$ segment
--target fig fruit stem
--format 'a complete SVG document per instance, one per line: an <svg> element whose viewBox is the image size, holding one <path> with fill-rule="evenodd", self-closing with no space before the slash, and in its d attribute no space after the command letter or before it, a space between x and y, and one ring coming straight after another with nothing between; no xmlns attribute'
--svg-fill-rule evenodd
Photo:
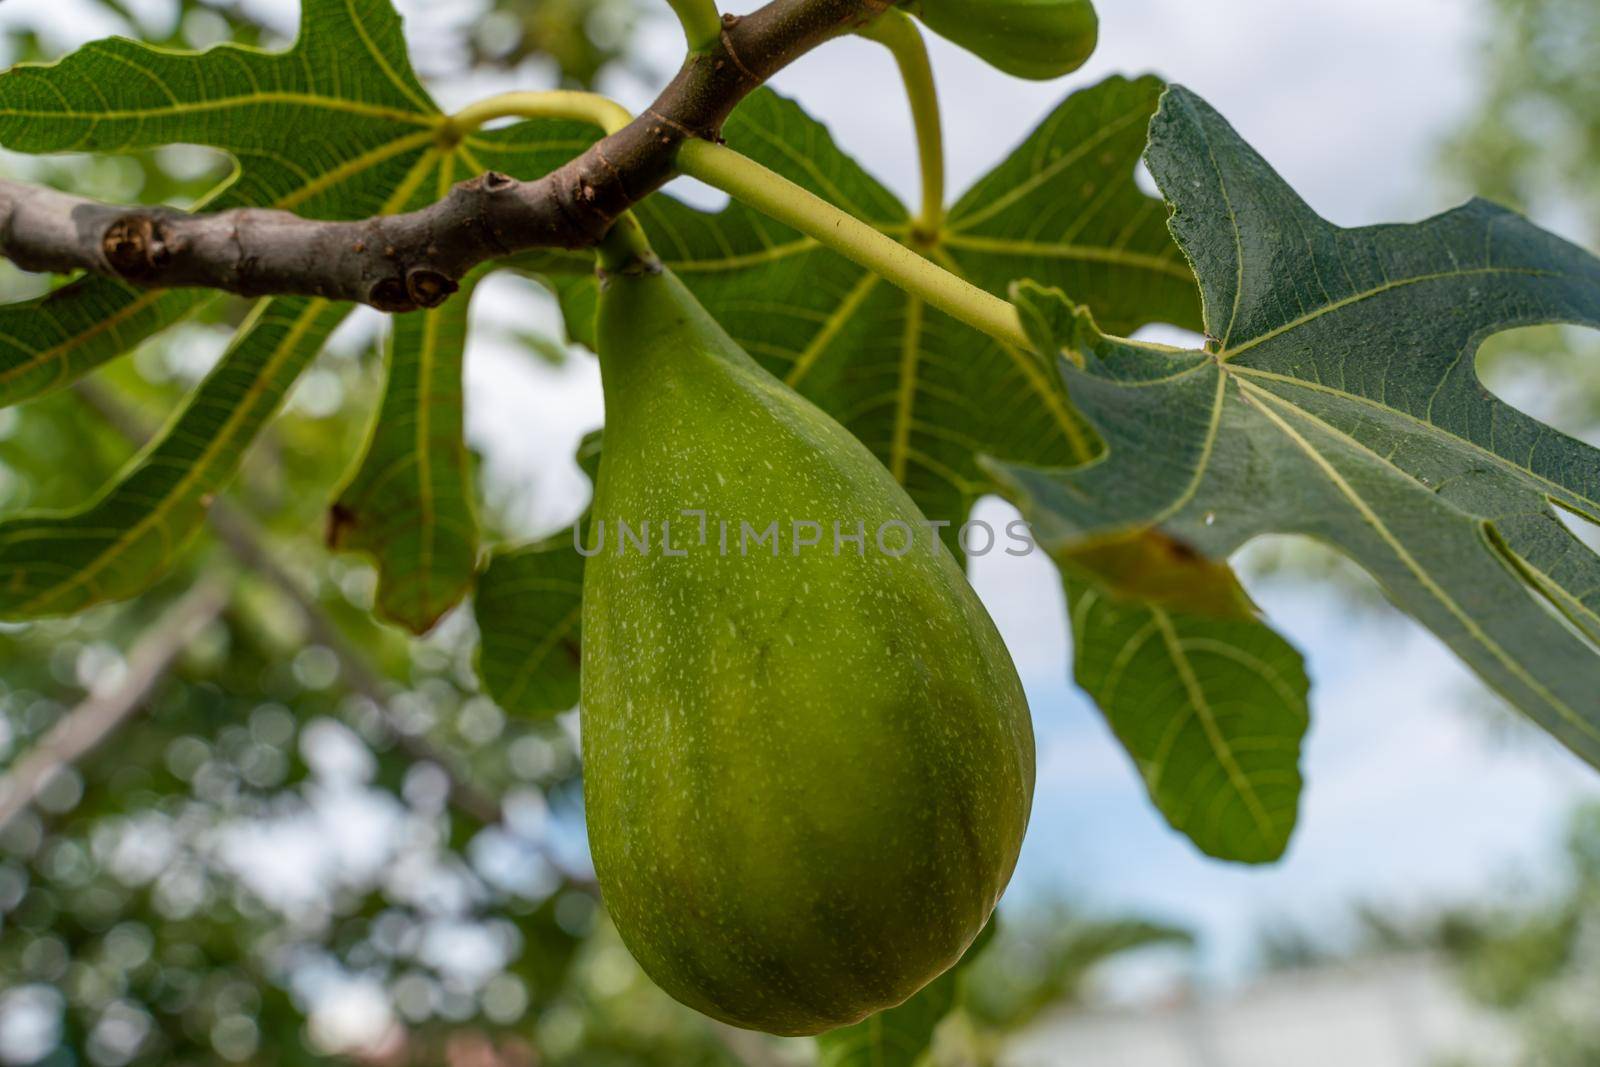
<svg viewBox="0 0 1600 1067"><path fill-rule="evenodd" d="M938 309L1008 345L1029 349L1032 345L1014 305L950 273L888 235L731 149L704 141L688 141L680 148L677 163L679 173L699 180L818 241Z"/></svg>
<svg viewBox="0 0 1600 1067"><path fill-rule="evenodd" d="M859 35L885 46L892 55L899 69L909 100L917 141L922 184L921 211L913 226L913 236L930 244L937 240L944 222L946 189L944 140L939 99L926 43L920 30L912 18L899 9L891 9L859 31Z"/></svg>
<svg viewBox="0 0 1600 1067"><path fill-rule="evenodd" d="M596 254L602 275L626 274L631 275L658 274L662 269L662 263L650 244L642 226L632 212L627 212L620 217L605 236L596 246Z"/></svg>
<svg viewBox="0 0 1600 1067"><path fill-rule="evenodd" d="M633 122L633 115L623 106L600 94L565 90L533 92L511 92L488 97L468 106L443 120L443 130L461 137L496 119L512 117L532 119L562 119L587 123L598 127L608 135L618 132Z"/></svg>
<svg viewBox="0 0 1600 1067"><path fill-rule="evenodd" d="M714 0L667 0L683 28L690 53L706 52L721 39L722 21Z"/></svg>

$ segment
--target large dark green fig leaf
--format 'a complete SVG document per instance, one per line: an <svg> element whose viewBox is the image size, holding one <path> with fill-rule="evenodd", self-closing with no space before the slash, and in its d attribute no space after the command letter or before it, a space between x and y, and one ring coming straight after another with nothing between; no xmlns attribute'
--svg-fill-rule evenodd
<svg viewBox="0 0 1600 1067"><path fill-rule="evenodd" d="M1492 687L1591 763L1600 762L1600 559L1560 520L1558 508L1577 521L1600 522L1600 452L1528 417L1487 392L1475 372L1476 351L1496 331L1548 322L1600 326L1600 260L1503 209L1480 201L1416 225L1342 229L1318 217L1213 109L1187 90L1173 88L1153 124L1147 161L1174 208L1172 228L1200 277L1211 344L1203 352L1156 348L1107 335L1089 311L1038 285L1019 285L1016 298L1041 329L1041 349L1057 362L1075 402L1100 432L1109 449L1099 461L1073 472L995 462L992 468L1053 549L1070 549L1150 527L1216 560L1263 533L1296 533L1329 543L1369 570L1399 607L1429 627Z"/></svg>
<svg viewBox="0 0 1600 1067"><path fill-rule="evenodd" d="M208 207L273 206L321 218L361 218L383 210L391 191L432 147L438 112L409 70L398 18L386 0L306 0L297 45L281 54L227 44L200 54L175 52L120 38L94 42L54 64L19 64L0 76L0 146L27 153L128 151L175 142L222 148L234 157L238 169L227 187L209 200ZM0 309L0 332L8 343L0 358L0 403L14 403L68 383L193 310L204 294L181 291L146 291L109 279L87 278L73 284L34 305Z"/></svg>
<svg viewBox="0 0 1600 1067"><path fill-rule="evenodd" d="M93 43L52 65L20 65L0 76L0 146L24 152L128 151L175 142L206 145L227 151L237 162L235 175L208 207L275 206L317 218L359 218L419 206L436 198L450 182L492 166L524 177L545 172L594 138L585 128L570 123L526 123L457 140L438 136L444 120L408 66L399 18L387 0L305 0L298 42L280 54L231 45L187 54L119 39ZM199 527L210 499L230 480L247 448L348 308L314 300L261 301L225 357L164 432L97 501L68 514L26 515L0 524L0 617L26 617L77 611L102 601L134 595L156 580ZM200 297L189 292L143 293L113 282L87 278L41 301L0 310L0 403L14 403L67 383L186 313ZM445 565L422 550L438 536L390 529L377 552L386 584L379 598L409 625L438 608L441 587L466 590L473 554L457 551ZM415 522L453 521L459 502L439 498L415 509ZM428 415L440 426L460 422L458 393ZM425 607L405 604L419 587L430 591ZM406 343L429 332L420 324L402 331Z"/></svg>
<svg viewBox="0 0 1600 1067"><path fill-rule="evenodd" d="M1079 420L1054 365L1005 346L933 310L805 237L737 205L706 214L657 195L639 213L664 258L748 351L859 435L901 480L930 519L960 526L978 497L995 489L978 456L998 456L1039 466L1069 466L1092 456L1096 437ZM1260 622L1227 569L1133 538L1090 554L1055 552L1072 590L1115 569L1147 582L1143 597L1101 597L1099 611L1076 613L1076 673L1132 753L1161 810L1208 854L1257 862L1281 855L1294 824L1299 748L1306 722L1305 681L1298 654ZM1200 329L1200 310L1193 276L1167 229L1165 205L1139 191L1133 172L1163 86L1156 78L1112 79L1071 96L1005 161L958 201L936 243L913 243L906 209L844 153L800 108L770 92L758 93L736 112L725 131L731 145L991 291L1004 294L1013 280L1027 275L1063 287L1125 333L1157 320ZM1121 641L1165 625L1178 629L1183 639L1143 650L1139 687L1119 685ZM557 277L574 337L588 341L594 286L587 279ZM1265 653L1280 684L1264 683L1257 667ZM1179 610L1173 601L1211 605L1209 611ZM1222 650L1221 654L1170 655L1171 650Z"/></svg>

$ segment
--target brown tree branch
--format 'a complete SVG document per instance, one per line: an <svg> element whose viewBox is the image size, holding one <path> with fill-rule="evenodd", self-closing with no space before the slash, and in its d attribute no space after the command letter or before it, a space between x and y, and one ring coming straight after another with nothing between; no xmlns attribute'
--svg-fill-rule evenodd
<svg viewBox="0 0 1600 1067"><path fill-rule="evenodd" d="M436 306L454 293L462 276L482 262L535 248L581 249L595 246L623 213L674 177L677 150L689 137L716 140L734 107L775 73L824 41L868 23L900 0L774 0L747 16L726 16L720 41L707 52L693 54L645 114L550 174L526 183L492 172L459 184L443 199L415 212L348 222L303 219L288 212L249 208L198 216L173 209L115 206L24 183L0 180L0 254L24 269L62 273L81 270L152 288L202 287L249 295L305 295L360 302L394 313Z"/></svg>

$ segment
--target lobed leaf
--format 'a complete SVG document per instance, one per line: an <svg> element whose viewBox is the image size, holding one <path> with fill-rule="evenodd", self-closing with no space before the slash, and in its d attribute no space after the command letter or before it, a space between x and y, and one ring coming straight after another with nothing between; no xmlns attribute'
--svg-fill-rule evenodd
<svg viewBox="0 0 1600 1067"><path fill-rule="evenodd" d="M95 42L52 64L20 64L0 75L0 146L20 152L126 151L173 143L201 144L229 151L237 163L234 177L206 203L210 207L272 206L319 218L361 218L378 212L432 144L439 115L406 64L400 21L386 0L305 0L298 42L283 54L226 44L201 53L177 52L119 38ZM69 383L193 311L203 297L194 292L142 290L111 279L84 278L37 302L0 309L0 388L0 405L17 403Z"/></svg>
<svg viewBox="0 0 1600 1067"><path fill-rule="evenodd" d="M965 192L952 209L939 245L969 281L993 292L1005 293L1016 278L1044 278L1093 309L1106 328L1127 333L1154 321L1194 330L1201 326L1194 275L1167 231L1165 204L1144 194L1131 178L1164 83L1150 76L1132 80L1115 77L1067 98L1010 157Z"/></svg>
<svg viewBox="0 0 1600 1067"><path fill-rule="evenodd" d="M1429 627L1490 685L1590 762L1600 763L1600 659L1594 644L1600 559L1559 521L1555 509L1600 522L1600 452L1539 423L1491 395L1476 377L1475 353L1490 334L1513 327L1560 322L1600 327L1600 260L1501 208L1480 201L1416 225L1342 229L1316 216L1216 112L1189 91L1174 87L1152 126L1149 164L1174 206L1172 228L1200 277L1211 344L1205 352L1161 349L1108 336L1079 308L1050 348L1077 403L1107 441L1108 453L1096 464L1069 473L1005 463L992 466L1049 544L1066 550L1152 527L1216 560L1263 533L1298 533L1330 543L1372 573L1397 605ZM1062 294L1025 284L1016 293L1035 321L1066 322ZM1082 355L1082 367L1060 356L1066 347Z"/></svg>
<svg viewBox="0 0 1600 1067"><path fill-rule="evenodd" d="M199 53L173 51L118 37L92 43L52 64L21 64L0 75L0 145L21 152L116 152L175 143L207 145L228 151L239 163L238 174L213 205L221 208L273 204L318 218L359 218L380 212L389 198L384 190L406 174L415 158L433 145L439 113L410 69L400 21L388 0L305 0L296 45L279 54L227 43ZM373 169L388 170L389 182L358 180Z"/></svg>
<svg viewBox="0 0 1600 1067"><path fill-rule="evenodd" d="M367 552L379 565L378 613L415 633L426 633L471 590L478 566L479 536L471 458L464 439L463 368L472 291L489 270L484 268L465 279L460 293L440 307L396 317L388 352L385 390L361 464L329 513L329 547ZM525 179L541 177L590 145L598 135L583 125L566 122L532 121L468 135L449 153L441 155L431 180L418 185L412 206L443 197L455 180L491 169Z"/></svg>

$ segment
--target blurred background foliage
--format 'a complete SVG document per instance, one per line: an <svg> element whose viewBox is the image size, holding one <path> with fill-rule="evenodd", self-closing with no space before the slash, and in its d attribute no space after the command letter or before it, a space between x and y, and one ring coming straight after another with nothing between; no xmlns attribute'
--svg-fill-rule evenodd
<svg viewBox="0 0 1600 1067"><path fill-rule="evenodd" d="M1592 248L1600 246L1600 62L1600 5L1590 0L1486 0L1491 24L1480 51L1484 93L1478 110L1442 149L1442 169L1462 195L1481 195L1515 208ZM1483 366L1490 386L1563 430L1593 439L1600 426L1600 345L1592 332L1569 329L1541 329L1515 332L1490 342Z"/></svg>
<svg viewBox="0 0 1600 1067"><path fill-rule="evenodd" d="M1363 905L1354 910L1353 933L1334 938L1325 932L1279 926L1264 931L1260 941L1260 966L1267 974L1312 970L1401 956L1433 956L1447 962L1467 1000L1504 1023L1520 1048L1516 1063L1539 1067L1592 1067L1600 1057L1600 921L1600 807L1588 807L1572 816L1559 880L1552 886L1534 887L1517 877L1497 899L1402 910L1386 905ZM1458 1059L1440 1067L1478 1067L1472 1059Z"/></svg>
<svg viewBox="0 0 1600 1067"><path fill-rule="evenodd" d="M669 1001L638 972L606 920L584 860L575 721L511 721L477 691L470 613L458 611L430 637L415 642L370 621L376 575L359 559L329 557L315 531L342 472L316 456L355 454L380 381L373 318L357 319L299 385L285 414L255 448L208 541L152 594L73 619L0 628L0 774L33 802L0 796L0 1062L54 1067L165 1064L447 1064L453 1067L809 1064L812 1046L728 1031ZM1575 221L1600 245L1600 65L1600 7L1591 0L1492 0L1482 108L1440 154L1450 179L1548 219ZM1600 1062L1600 812L1575 819L1565 893L1403 919L1369 911L1358 951L1437 950L1456 962L1464 989L1516 1022L1537 1062L1555 1067ZM219 354L244 304L222 299L78 388L0 413L0 512L77 504L104 484ZM1007 919L966 975L963 1006L941 1030L934 1057L940 1064L993 1064L1011 1033L1092 995L1097 968L1138 948L1187 944L1183 932L1137 921L1090 921L1061 904ZM612 65L628 66L638 0L486 0L435 46L434 65L465 75L514 72L526 84L590 86ZM1600 425L1600 363L1593 342L1562 331L1526 331L1494 347L1495 385L1577 433ZM227 174L216 155L178 148L113 159L4 159L6 171L108 199L191 203ZM126 32L178 47L282 39L247 3L93 0ZM1280 932L1263 943L1265 968L1303 966L1338 956L1310 935ZM12 25L1 45L9 62L55 57L45 26ZM0 297L21 300L48 283L0 264ZM557 340L527 336L530 358L561 359ZM491 538L506 525L489 490L484 523Z"/></svg>

